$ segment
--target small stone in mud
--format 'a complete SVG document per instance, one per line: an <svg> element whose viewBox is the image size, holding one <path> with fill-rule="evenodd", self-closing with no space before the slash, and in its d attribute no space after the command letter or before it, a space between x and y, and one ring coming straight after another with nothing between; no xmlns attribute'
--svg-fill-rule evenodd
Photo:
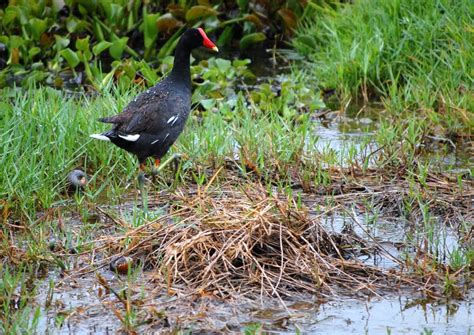
<svg viewBox="0 0 474 335"><path fill-rule="evenodd" d="M110 270L120 274L127 274L132 266L133 264L133 259L130 257L124 256L120 256L112 259L110 263Z"/></svg>
<svg viewBox="0 0 474 335"><path fill-rule="evenodd" d="M370 124L374 122L369 118L361 118L360 120L359 118L359 123L362 124Z"/></svg>

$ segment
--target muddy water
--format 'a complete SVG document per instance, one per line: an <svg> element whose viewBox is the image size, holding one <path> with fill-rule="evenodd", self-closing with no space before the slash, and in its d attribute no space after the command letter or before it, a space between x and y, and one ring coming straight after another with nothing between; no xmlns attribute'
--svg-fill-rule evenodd
<svg viewBox="0 0 474 335"><path fill-rule="evenodd" d="M469 296L466 301L452 301L433 303L413 298L416 294L375 298L370 300L352 299L342 297L323 303L316 302L312 297L302 295L285 301L287 306L285 310L277 300L265 299L260 303L243 298L226 302L208 298L196 299L168 296L164 292L153 301L153 305L160 314L166 316L163 321L151 327L144 326L138 327L140 333L150 333L154 331L175 331L179 329L194 329L196 333L214 333L243 332L256 323L267 333L293 334L298 330L306 334L326 334L330 333L347 334L470 334L474 331L474 296ZM123 328L111 309L123 311L123 307L111 296L100 296L100 288L92 281L83 278L75 280L76 286L60 289L53 298L51 307L44 311L38 327L38 333L63 334L115 334ZM109 273L108 278L114 287L121 287L124 283ZM46 298L44 288L38 298Z"/></svg>
<svg viewBox="0 0 474 335"><path fill-rule="evenodd" d="M164 291L155 291L151 281L152 274L140 270L130 278L113 273L106 267L97 271L117 293L127 288L133 301L146 301L138 310L136 320L153 320L153 327L145 323L137 328L140 333L151 333L155 331L175 331L179 329L192 329L197 333L217 333L244 332L257 323L268 333L292 334L299 330L306 334L326 334L330 333L353 334L450 334L469 334L474 331L474 294L472 290L463 301L445 301L431 302L424 299L416 292L402 291L397 297L389 287L387 295L370 299L341 296L325 300L305 294L298 294L284 298L285 307L276 299L261 297L250 299L242 297L231 298L225 301L216 298L189 296L181 294L169 295ZM51 273L49 279L40 284L36 301L42 312L37 333L64 334L112 334L120 332L123 328L114 310L123 315L124 308L115 296L99 285L94 273L79 275L73 270L82 268L88 261L88 255L71 257L66 262L72 271L68 274ZM408 223L398 218L381 216L374 225L363 213L356 213L355 217L341 213L334 213L320 218L320 222L330 231L341 232L349 227L353 233L370 243L371 239L376 239L379 245L393 256L399 258L402 250L395 245L405 243ZM440 257L447 257L451 250L459 245L454 231L439 225L439 239L444 241L440 246ZM397 267L397 263L383 253L360 255L362 261L387 269ZM49 280L53 281L55 285L50 303L46 306L50 292ZM315 210L309 215L319 215ZM125 207L132 212L133 207ZM310 209L312 203L306 203Z"/></svg>
<svg viewBox="0 0 474 335"><path fill-rule="evenodd" d="M397 297L391 297L369 301L351 300L347 299L328 303L320 307L316 315L315 324L308 330L308 334L328 334L337 330L337 333L357 334L471 334L474 330L474 297L470 297L468 301L460 302L456 301L443 303L431 304L414 300L413 297L401 296Z"/></svg>

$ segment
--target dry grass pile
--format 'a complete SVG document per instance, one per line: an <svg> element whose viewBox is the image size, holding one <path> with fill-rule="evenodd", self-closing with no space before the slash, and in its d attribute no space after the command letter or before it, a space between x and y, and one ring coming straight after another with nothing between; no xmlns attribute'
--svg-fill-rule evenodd
<svg viewBox="0 0 474 335"><path fill-rule="evenodd" d="M408 281L401 274L368 265L357 259L357 255L368 252L378 246L368 246L351 231L340 233L327 231L320 223L318 218L310 217L303 205L292 198L271 193L261 185L250 184L246 186L225 188L212 191L199 191L192 195L178 192L168 196L168 200L173 204L169 214L138 228L129 230L121 239L129 242L123 253L144 261L147 268L157 271L155 277L172 291L185 287L195 292L212 294L224 297L235 294L291 295L295 290L324 295L333 295L335 285L345 288L350 292L375 293L386 286ZM170 222L171 216L176 222Z"/></svg>
<svg viewBox="0 0 474 335"><path fill-rule="evenodd" d="M421 290L432 296L441 296L446 275L453 273L449 265L439 261L427 246L430 242L424 237L413 246L399 242L402 253L394 256L378 238L370 236L366 226L359 221L356 208L364 213L368 203L381 213L397 218L403 215L403 206L413 190L413 185L393 175L370 173L360 176L342 171L333 171L331 187L339 186L339 193L332 189L325 194L305 193L290 196L279 193L275 187L254 181L227 177L220 187L212 187L212 177L210 184L192 189L186 187L171 193L154 194L150 199L153 206L167 208L167 213L155 220L134 228L123 219L113 219L123 233L103 236L95 241L95 253L111 256L94 263L94 268L107 265L111 257L119 255L131 256L135 261L141 261L152 278L154 288L167 287L170 292L177 291L189 293L210 294L222 297L244 294L250 297L258 295L291 296L295 291L327 296L342 294L377 294L386 289L394 289L408 285ZM430 211L437 214L439 223L453 226L472 220L472 201L474 186L471 180L463 180L461 193L457 181L442 174L430 174L424 183L418 185L417 194L427 201ZM324 225L325 218L339 211L345 212L365 233L362 238L350 228L337 233ZM423 209L414 201L406 224L415 226L423 225ZM390 268L370 265L366 260L368 255L382 256L392 264ZM413 256L402 258L404 250L411 250ZM313 211L316 205L321 211Z"/></svg>

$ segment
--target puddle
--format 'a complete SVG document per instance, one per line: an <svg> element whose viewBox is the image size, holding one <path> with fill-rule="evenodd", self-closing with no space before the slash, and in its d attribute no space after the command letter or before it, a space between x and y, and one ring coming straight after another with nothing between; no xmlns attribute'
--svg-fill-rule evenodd
<svg viewBox="0 0 474 335"><path fill-rule="evenodd" d="M440 222L433 223L432 226L418 229L418 231L413 231L410 222L400 217L386 216L380 215L375 218L367 214L360 213L356 213L355 221L353 217L339 213L335 213L323 216L320 220L323 226L329 231L343 234L347 234L361 240L363 246L368 247L369 253L362 252L359 254L353 255L368 265L373 265L385 269L397 268L399 264L396 259L403 261L406 253L411 254L415 252L413 243L420 245L426 239L429 234L433 234L431 242L427 242L432 254L439 263L447 264L453 251L460 249L460 243L458 235L454 229ZM310 211L313 218L319 214L315 211ZM353 244L357 244L356 240Z"/></svg>
<svg viewBox="0 0 474 335"><path fill-rule="evenodd" d="M325 334L332 333L336 328L338 333L351 334L461 334L469 334L474 331L474 305L472 296L466 301L459 301L442 304L419 304L412 298L402 296L385 299L378 299L370 301L345 300L338 302L332 302L322 305L316 315L315 325L306 331L307 334Z"/></svg>
<svg viewBox="0 0 474 335"><path fill-rule="evenodd" d="M57 333L62 334L83 334L98 333L102 334L115 333L120 327L120 323L110 308L107 308L101 301L98 295L100 288L94 276L90 275L70 280L62 280L57 276L49 274L55 286L49 308L45 306L47 300L50 293L49 286L49 281L44 281L38 289L39 293L36 298L37 304L42 306L41 314L36 332L43 334ZM105 278L113 276L112 274L104 274Z"/></svg>
<svg viewBox="0 0 474 335"><path fill-rule="evenodd" d="M474 330L474 290L470 291L465 300L440 303L428 303L422 299L416 299L418 293L404 291L402 296L387 295L382 298L372 298L368 300L359 300L342 296L323 302L312 296L296 292L291 298L284 298L286 310L278 299L258 296L252 299L239 296L224 300L214 297L211 292L197 296L190 296L180 293L170 295L153 285L155 273L140 271L131 277L116 275L106 267L97 271L117 293L128 287L132 301L136 301L140 306L136 315L137 320L148 320L136 328L140 334L161 331L191 330L202 333L244 332L254 325L261 325L263 331L270 333L293 334L298 330L306 334L326 334L335 331L347 334L431 334L468 334ZM123 314L124 308L117 298L100 285L94 273L71 277L51 273L49 279L42 282L37 291L36 304L42 308L37 333L78 334L96 333L101 334L122 332L122 325L113 309ZM407 238L408 223L399 218L379 216L374 224L365 214L356 213L356 224L351 216L338 213L318 217L320 221L327 230L341 233L349 227L355 235L369 242L373 238L393 256L398 257ZM446 257L453 248L458 246L458 240L453 230L441 226L436 227L441 241L440 257ZM382 253L358 256L360 260L386 269L395 268L398 264ZM81 269L88 261L88 255L70 257L70 268ZM117 210L132 209L134 205L126 204L120 207L112 207ZM50 281L54 283L53 297L48 299ZM310 211L313 217L320 214L315 211ZM161 207L154 214L166 210ZM103 229L107 229L107 222L103 222ZM75 227L79 224L76 220L72 220Z"/></svg>
<svg viewBox="0 0 474 335"><path fill-rule="evenodd" d="M290 300L285 300L287 309L282 308L281 304L277 299L265 298L259 299L231 298L226 301L210 297L169 296L165 293L156 294L152 288L142 292L142 295L153 294L155 298L147 303L136 316L148 315L148 321L154 325L143 324L136 329L141 333L149 333L159 331L176 331L180 329L188 329L202 333L244 332L252 324L260 324L264 332L279 334L293 334L298 330L306 334L328 334L337 329L337 333L352 334L470 334L474 329L474 299L472 295L463 301L454 301L443 303L430 303L405 296L392 296L364 301L345 298L340 298L323 303L317 302L311 296L297 294ZM37 331L41 333L74 334L87 334L92 333L105 334L121 332L121 324L112 311L113 307L122 313L124 308L111 294L105 294L95 281L82 276L56 288L49 310L43 309ZM126 279L119 280L111 273L104 270L103 274L115 289L125 286ZM47 286L46 282L40 290L38 300L47 300ZM133 282L145 282L149 279L145 273Z"/></svg>
<svg viewBox="0 0 474 335"><path fill-rule="evenodd" d="M368 154L377 150L377 146L373 141L373 136L377 130L379 123L378 119L383 112L384 108L378 103L370 103L363 111L359 113L362 107L358 106L350 106L345 115L340 115L339 112L329 112L322 117L314 118L314 133L318 139L315 143L314 148L307 148L307 150L315 149L324 155L333 152L339 161L344 162L344 159L349 156L351 152L363 153ZM427 137L427 143L423 145L424 152L421 158L432 166L442 171L449 171L459 173L470 173L474 164L474 142L467 139L459 139L455 141L445 138L431 137ZM375 166L375 159L368 163Z"/></svg>

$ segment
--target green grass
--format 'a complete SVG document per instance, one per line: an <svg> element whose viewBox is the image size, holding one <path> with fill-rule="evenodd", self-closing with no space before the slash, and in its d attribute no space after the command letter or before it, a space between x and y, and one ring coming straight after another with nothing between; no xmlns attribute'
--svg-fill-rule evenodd
<svg viewBox="0 0 474 335"><path fill-rule="evenodd" d="M137 92L116 90L106 91L94 98L83 96L73 97L49 88L25 90L4 90L2 122L0 126L0 139L3 144L0 160L0 194L3 200L4 215L13 218L23 218L30 223L35 221L37 212L59 205L71 197L67 195L67 174L77 167L87 172L91 179L86 195L89 201L115 203L119 201L121 194L134 190L137 170L135 157L106 142L90 139L89 134L100 132L109 127L96 121L99 117L119 112ZM316 185L328 183L327 169L331 167L342 167L359 166L365 169L371 166L405 166L417 176L426 175L427 165L416 164L416 151L424 136L429 130L429 122L413 117L405 120L393 119L382 120L373 137L356 144L350 141L343 144L339 153L329 148L316 149L319 138L315 132L315 124L308 114L302 113L283 96L258 103L240 93L236 99L236 107L232 113L224 116L211 110L193 113L184 132L171 150L185 155L181 162L180 173L175 176L175 185L190 180L205 182L210 177L205 169L221 167L229 158L237 161L236 167L245 173L249 169L257 171L264 179L283 186L291 184L292 180L299 177ZM228 102L216 100L217 111ZM282 104L290 105L290 113L281 110ZM375 157L369 155L375 148L381 148ZM301 82L294 83L296 91Z"/></svg>
<svg viewBox="0 0 474 335"><path fill-rule="evenodd" d="M382 0L358 0L353 3L339 4L336 9L329 6L317 6L315 1L310 2L305 24L301 25L293 44L298 51L307 55L316 77L324 87L336 88L345 99L349 96L362 96L366 99L382 97L391 112L400 113L408 111L443 126L447 132L456 132L463 133L474 128L474 97L472 93L474 74L474 6L471 0L431 0L427 1L407 0L386 1Z"/></svg>
<svg viewBox="0 0 474 335"><path fill-rule="evenodd" d="M0 139L3 144L3 151L0 157L0 194L11 217L23 217L28 222L35 222L36 210L43 210L59 204L67 198L67 173L76 168L84 169L92 178L86 194L89 200L116 203L126 187L135 187L134 182L137 171L136 161L133 156L106 142L90 139L89 134L100 132L109 127L96 121L98 117L114 114L123 108L136 92L132 91L108 91L95 98L82 96L74 98L49 88L25 90L4 90L2 123L0 129ZM206 168L222 166L227 158L236 159L238 169L245 171L252 165L267 179L285 184L291 183L290 176L293 170L319 184L325 181L323 169L333 166L349 166L356 163L369 146L370 140L357 149L354 143L348 142L340 150L347 155L339 155L333 150L319 150L315 148L318 138L314 132L315 124L308 115L298 113L286 115L280 112L281 98L275 98L272 103L266 102L264 106L248 104L241 94L237 99L237 107L232 117L225 119L218 112L193 113L184 132L172 150L185 155L176 182L184 182L197 173L204 183L208 176L204 173ZM387 160L380 160L380 164L397 164L399 146L395 146L403 136L409 139L401 144L407 157L411 157L424 126L415 120L409 120L408 127L413 133L404 134L405 124L390 128L382 126L374 139L381 145L386 147Z"/></svg>

